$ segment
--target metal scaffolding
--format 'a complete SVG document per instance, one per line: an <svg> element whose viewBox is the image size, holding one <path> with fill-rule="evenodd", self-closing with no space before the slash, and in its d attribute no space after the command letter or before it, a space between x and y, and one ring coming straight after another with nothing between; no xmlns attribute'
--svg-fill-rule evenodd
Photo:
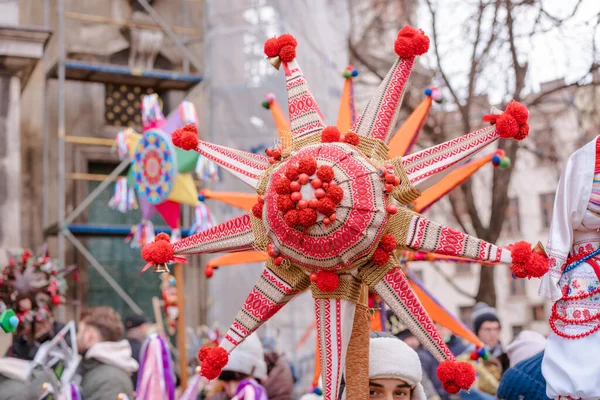
<svg viewBox="0 0 600 400"><path fill-rule="evenodd" d="M128 166L131 160L124 160L108 175L101 177L101 183L70 213L66 215L66 180L69 176L66 171L65 144L99 146L112 146L113 140L72 135L66 132L65 85L67 80L138 85L166 90L171 89L188 91L186 98L193 97L202 80L202 76L188 72L190 64L197 72L202 70L201 62L192 54L180 37L173 30L180 32L186 37L200 32L193 29L172 27L168 25L146 0L135 0L150 16L156 25L135 23L96 16L65 11L65 0L57 0L57 63L50 67L48 54L44 54L44 70L46 74L46 81L57 78L57 165L58 216L55 222L49 221L49 173L50 169L49 156L49 119L47 82L44 86L43 108L44 110L43 137L43 219L45 236L56 235L58 239L58 259L64 266L66 255L66 241L70 242L73 246L104 279L134 312L141 313L141 309L112 277L76 236L127 236L130 230L124 226L103 226L72 223ZM175 45L182 54L184 72L157 70L142 70L119 65L91 63L67 59L65 44L65 17L88 22L141 26L151 29L160 29ZM50 27L50 0L44 0L44 25ZM76 175L85 180L100 180L92 178L83 173ZM192 0L182 0L182 11L187 14L187 2ZM64 320L65 314L64 307L61 307L60 315ZM171 231L168 229L156 228L160 231Z"/></svg>

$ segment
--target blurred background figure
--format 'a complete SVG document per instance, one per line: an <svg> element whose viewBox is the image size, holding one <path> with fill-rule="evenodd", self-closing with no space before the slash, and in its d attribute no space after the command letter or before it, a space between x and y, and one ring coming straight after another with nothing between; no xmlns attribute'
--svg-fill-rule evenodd
<svg viewBox="0 0 600 400"><path fill-rule="evenodd" d="M267 371L267 376L263 383L266 390L269 400L286 400L293 399L294 389L294 379L289 361L277 349L276 340L269 336L265 336L262 341L264 351L264 355Z"/></svg>
<svg viewBox="0 0 600 400"><path fill-rule="evenodd" d="M223 392L210 397L208 400L219 400L223 399L240 400L246 399L263 400L268 400L267 391L259 382L266 378L267 374L267 366L264 360L264 351L261 342L255 332L231 352L228 363L223 369L221 374L218 379L223 382Z"/></svg>
<svg viewBox="0 0 600 400"><path fill-rule="evenodd" d="M531 357L519 362L504 373L497 392L497 398L501 400L526 400L530 399L543 400L550 400L546 395L546 382L543 376L541 367L544 354L544 350Z"/></svg>
<svg viewBox="0 0 600 400"><path fill-rule="evenodd" d="M509 369L509 362L502 345L500 341L501 325L496 309L483 302L478 302L473 308L472 320L473 322L473 331L485 346L485 348L490 354L492 356L500 361L503 370Z"/></svg>
<svg viewBox="0 0 600 400"><path fill-rule="evenodd" d="M536 331L524 330L506 347L506 352L511 368L522 361L532 357L545 349L546 341L546 337Z"/></svg>
<svg viewBox="0 0 600 400"><path fill-rule="evenodd" d="M143 314L134 314L127 317L125 321L125 337L130 345L132 353L132 357L139 365L140 357L140 353L143 342L148 337L150 325L148 320ZM137 383L137 371L132 374L132 381L135 387Z"/></svg>
<svg viewBox="0 0 600 400"><path fill-rule="evenodd" d="M131 375L138 370L138 363L132 357L131 348L127 340L122 339L124 330L120 315L113 309L109 307L95 307L89 309L83 314L78 326L77 339L78 352L82 355L82 360L80 365L82 374L81 389L82 398L86 400L114 400L121 393L133 398L134 387L131 380Z"/></svg>

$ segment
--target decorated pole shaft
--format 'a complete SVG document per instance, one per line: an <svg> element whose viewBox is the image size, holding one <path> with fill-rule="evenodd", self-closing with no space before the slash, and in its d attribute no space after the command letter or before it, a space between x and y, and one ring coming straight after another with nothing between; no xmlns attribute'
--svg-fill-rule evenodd
<svg viewBox="0 0 600 400"><path fill-rule="evenodd" d="M179 352L180 364L180 377L182 390L186 390L188 377L186 344L185 331L185 302L183 282L184 282L183 271L183 265L180 263L175 263L174 270L177 288L177 304L179 311L177 321L177 344Z"/></svg>

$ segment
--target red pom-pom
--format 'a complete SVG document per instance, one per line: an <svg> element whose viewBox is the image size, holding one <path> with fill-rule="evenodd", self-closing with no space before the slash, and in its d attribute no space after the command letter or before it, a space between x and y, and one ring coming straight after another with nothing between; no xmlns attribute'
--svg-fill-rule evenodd
<svg viewBox="0 0 600 400"><path fill-rule="evenodd" d="M422 34L418 34L414 37L413 42L413 44L415 49L416 55L420 55L425 54L429 50L430 42L429 38L426 35Z"/></svg>
<svg viewBox="0 0 600 400"><path fill-rule="evenodd" d="M198 356L201 362L201 369L200 374L209 380L216 379L220 374L222 369L227 365L229 356L226 350L221 347L216 347L204 346L200 351Z"/></svg>
<svg viewBox="0 0 600 400"><path fill-rule="evenodd" d="M59 295L53 295L51 298L51 302L55 305L60 305L61 303L61 296Z"/></svg>
<svg viewBox="0 0 600 400"><path fill-rule="evenodd" d="M173 259L174 255L174 249L171 243L167 242L161 239L160 241L148 244L143 247L141 255L144 260L149 263L156 264L164 264L169 262Z"/></svg>
<svg viewBox="0 0 600 400"><path fill-rule="evenodd" d="M296 180L297 179L299 175L299 171L298 168L292 165L291 165L287 167L285 172L285 176L292 181Z"/></svg>
<svg viewBox="0 0 600 400"><path fill-rule="evenodd" d="M385 251L380 247L378 247L375 251L373 255L373 260L374 264L380 266L384 265L388 263L390 258L390 253Z"/></svg>
<svg viewBox="0 0 600 400"><path fill-rule="evenodd" d="M295 208L295 204L293 200L287 195L279 195L277 198L277 206L278 210L285 214L286 212Z"/></svg>
<svg viewBox="0 0 600 400"><path fill-rule="evenodd" d="M170 243L170 236L167 234L163 232L162 232L155 236L155 237L154 241L156 242L161 241L165 241Z"/></svg>
<svg viewBox="0 0 600 400"><path fill-rule="evenodd" d="M295 228L299 223L300 215L300 211L295 209L290 209L292 210L287 211L284 216L284 219L287 225L293 228Z"/></svg>
<svg viewBox="0 0 600 400"><path fill-rule="evenodd" d="M380 248L389 253L395 250L397 246L397 244L396 240L394 236L390 234L385 234L381 239L379 245Z"/></svg>
<svg viewBox="0 0 600 400"><path fill-rule="evenodd" d="M323 292L332 292L336 290L339 286L339 276L333 272L327 271L322 271L317 274L316 279L316 285L319 290Z"/></svg>
<svg viewBox="0 0 600 400"><path fill-rule="evenodd" d="M264 45L264 52L267 57L274 57L278 55L279 53L280 46L278 41L276 37L275 37L267 39Z"/></svg>
<svg viewBox="0 0 600 400"><path fill-rule="evenodd" d="M336 185L330 185L327 190L326 194L327 198L331 199L335 204L339 204L343 198L344 194L343 190L340 186Z"/></svg>
<svg viewBox="0 0 600 400"><path fill-rule="evenodd" d="M347 143L354 146L358 146L360 142L360 140L359 135L353 132L347 132L345 135L345 143Z"/></svg>
<svg viewBox="0 0 600 400"><path fill-rule="evenodd" d="M426 53L428 51L430 42L428 37L421 31L409 26L406 26L401 29L394 44L394 50L398 56L405 59Z"/></svg>
<svg viewBox="0 0 600 400"><path fill-rule="evenodd" d="M316 173L317 177L323 182L330 182L332 181L334 177L334 173L333 168L327 165L323 165L318 168L318 169Z"/></svg>
<svg viewBox="0 0 600 400"><path fill-rule="evenodd" d="M328 198L324 198L319 200L317 207L317 211L322 214L326 216L328 216L334 213L337 206L331 199Z"/></svg>
<svg viewBox="0 0 600 400"><path fill-rule="evenodd" d="M255 217L260 219L262 218L263 206L262 204L258 203L256 203L252 208L252 212Z"/></svg>
<svg viewBox="0 0 600 400"><path fill-rule="evenodd" d="M282 62L289 62L293 61L296 57L296 48L291 46L284 46L280 49L279 54L279 56Z"/></svg>
<svg viewBox="0 0 600 400"><path fill-rule="evenodd" d="M182 149L187 150L191 150L197 147L199 142L198 133L196 126L192 124L188 124L182 128L175 130L172 135L172 141L174 145Z"/></svg>
<svg viewBox="0 0 600 400"><path fill-rule="evenodd" d="M519 130L517 134L514 137L514 139L519 141L523 140L528 136L529 132L529 126L526 122L526 124L521 125Z"/></svg>
<svg viewBox="0 0 600 400"><path fill-rule="evenodd" d="M471 387L475 380L476 376L474 368L471 364L464 362L457 362L453 360L446 360L439 364L437 371L437 375L443 386L446 391L451 394L459 393L460 389L467 390Z"/></svg>
<svg viewBox="0 0 600 400"><path fill-rule="evenodd" d="M299 171L300 173L304 173L310 176L311 176L316 173L317 167L317 163L315 159L310 157L306 157L302 159L301 159L299 163Z"/></svg>
<svg viewBox="0 0 600 400"><path fill-rule="evenodd" d="M275 182L275 190L277 194L281 195L285 195L291 193L290 183L292 182L287 178L283 177L282 177Z"/></svg>
<svg viewBox="0 0 600 400"><path fill-rule="evenodd" d="M309 227L315 224L317 220L317 211L311 208L307 208L300 211L299 220L300 225L304 226L305 227Z"/></svg>
<svg viewBox="0 0 600 400"><path fill-rule="evenodd" d="M326 143L338 142L340 139L340 132L337 127L333 126L329 126L325 127L321 134L321 142Z"/></svg>
<svg viewBox="0 0 600 400"><path fill-rule="evenodd" d="M214 274L214 270L213 267L207 266L205 269L204 273L207 278L211 278Z"/></svg>
<svg viewBox="0 0 600 400"><path fill-rule="evenodd" d="M527 123L529 117L529 113L527 107L520 103L515 101L510 101L507 106L505 112L510 115L516 120L519 125L522 125Z"/></svg>
<svg viewBox="0 0 600 400"><path fill-rule="evenodd" d="M465 362L458 362L456 367L458 371L455 379L455 383L463 390L468 390L472 386L475 381L476 377L476 372L474 368L471 363Z"/></svg>
<svg viewBox="0 0 600 400"><path fill-rule="evenodd" d="M496 125L496 131L499 136L506 139L512 138L518 134L520 128L515 118L508 114L504 113L497 118Z"/></svg>
<svg viewBox="0 0 600 400"><path fill-rule="evenodd" d="M285 46L297 47L297 42L295 38L290 34L283 34L277 38L277 42L280 48L284 47Z"/></svg>
<svg viewBox="0 0 600 400"><path fill-rule="evenodd" d="M549 263L547 258L540 254L532 250L531 245L526 242L522 241L514 244L511 249L512 261L511 270L516 278L540 278L548 272L549 268Z"/></svg>

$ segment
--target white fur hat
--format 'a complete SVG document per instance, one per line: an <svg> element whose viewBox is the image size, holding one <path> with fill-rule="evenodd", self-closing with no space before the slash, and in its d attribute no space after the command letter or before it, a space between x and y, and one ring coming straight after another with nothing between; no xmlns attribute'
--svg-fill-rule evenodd
<svg viewBox="0 0 600 400"><path fill-rule="evenodd" d="M384 378L401 380L412 386L412 391L411 400L426 400L426 396L423 388L421 384L422 374L422 367L418 356L415 351L402 341L394 337L377 337L370 339L369 358L369 379L379 379Z"/></svg>
<svg viewBox="0 0 600 400"><path fill-rule="evenodd" d="M227 365L222 370L243 373L261 380L267 376L267 367L264 358L264 352L261 342L256 333L254 333L248 337L230 353Z"/></svg>
<svg viewBox="0 0 600 400"><path fill-rule="evenodd" d="M323 398L324 397L313 393L309 393L304 395L299 399L302 400L322 400Z"/></svg>
<svg viewBox="0 0 600 400"><path fill-rule="evenodd" d="M525 330L520 333L506 348L506 352L510 361L510 365L511 367L526 359L527 359L539 353L544 350L546 343L546 338L541 334L535 331Z"/></svg>

